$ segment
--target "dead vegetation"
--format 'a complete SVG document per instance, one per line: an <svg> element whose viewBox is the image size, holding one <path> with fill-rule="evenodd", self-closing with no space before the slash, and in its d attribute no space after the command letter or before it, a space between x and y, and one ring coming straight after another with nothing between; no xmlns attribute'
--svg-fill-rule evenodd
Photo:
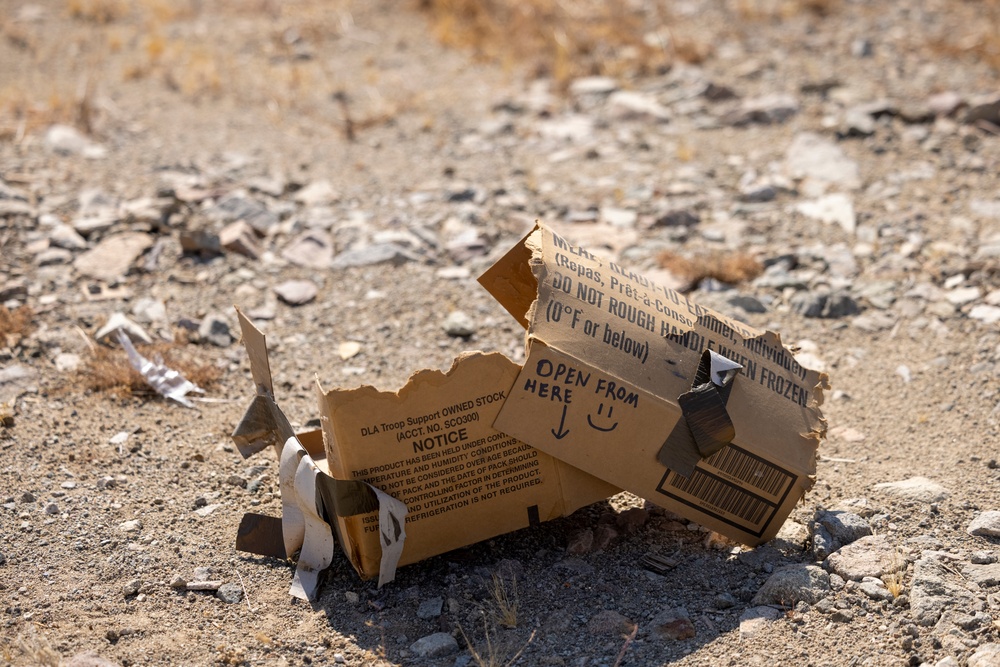
<svg viewBox="0 0 1000 667"><path fill-rule="evenodd" d="M518 648L512 637L508 635L504 636L502 628L512 630L517 627L519 620L519 601L515 573L501 570L492 574L492 579L489 589L490 597L477 610L483 625L483 636L481 641L474 642L459 623L459 630L466 644L473 661L479 667L508 667L516 662L535 637L535 631L532 631L526 642Z"/></svg>
<svg viewBox="0 0 1000 667"><path fill-rule="evenodd" d="M22 338L29 333L33 327L33 321L34 313L29 306L23 305L12 310L0 304L0 346L13 347Z"/></svg>
<svg viewBox="0 0 1000 667"><path fill-rule="evenodd" d="M603 75L629 78L663 72L675 61L701 62L711 53L710 45L693 40L674 28L664 2L643 3L639 5L616 2L606 3L594 1L567 3L556 0L531 0L523 2L506 2L502 0L419 0L418 6L429 18L436 35L445 45L469 49L482 59L497 62L509 69L526 62L536 76L548 76L564 87L574 76Z"/></svg>
<svg viewBox="0 0 1000 667"><path fill-rule="evenodd" d="M119 347L113 348L101 345L94 345L85 358L77 375L76 388L121 397L155 395L140 373L132 367L124 350ZM187 379L204 389L209 389L218 383L222 374L222 370L213 364L195 359L180 346L168 343L157 343L152 345L137 346L137 351L148 359L162 358L166 365L178 371Z"/></svg>
<svg viewBox="0 0 1000 667"><path fill-rule="evenodd" d="M711 278L726 284L739 284L753 279L763 273L763 266L756 258L746 253L708 253L693 257L687 257L671 251L664 251L657 256L659 265L686 282L691 289L696 286L703 280Z"/></svg>

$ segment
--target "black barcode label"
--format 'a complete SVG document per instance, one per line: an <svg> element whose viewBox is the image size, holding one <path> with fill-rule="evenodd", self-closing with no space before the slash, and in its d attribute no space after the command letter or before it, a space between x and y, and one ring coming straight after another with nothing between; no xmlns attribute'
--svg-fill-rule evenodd
<svg viewBox="0 0 1000 667"><path fill-rule="evenodd" d="M729 445L701 462L688 478L667 469L657 489L661 493L758 537L764 533L793 486L795 477L792 473L735 445Z"/></svg>

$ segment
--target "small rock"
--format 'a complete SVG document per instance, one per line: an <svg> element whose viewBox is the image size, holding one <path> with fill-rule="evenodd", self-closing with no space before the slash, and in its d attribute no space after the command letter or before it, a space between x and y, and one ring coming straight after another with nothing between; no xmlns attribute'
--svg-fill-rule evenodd
<svg viewBox="0 0 1000 667"><path fill-rule="evenodd" d="M43 509L44 513L48 515L57 515L60 511L58 506L55 502L49 501L51 502L46 503Z"/></svg>
<svg viewBox="0 0 1000 667"><path fill-rule="evenodd" d="M854 234L856 229L856 215L851 197L842 193L833 193L812 201L802 202L796 206L796 210L806 216L827 223L837 223L847 234Z"/></svg>
<svg viewBox="0 0 1000 667"><path fill-rule="evenodd" d="M977 304L970 309L967 316L971 319L977 320L989 325L995 324L1000 322L1000 307L992 305L982 304Z"/></svg>
<svg viewBox="0 0 1000 667"><path fill-rule="evenodd" d="M250 227L258 236L266 236L280 221L279 216L268 210L265 204L244 194L232 194L222 199L206 211L206 215L211 219L227 223L242 221Z"/></svg>
<svg viewBox="0 0 1000 667"><path fill-rule="evenodd" d="M127 582L123 587L123 593L125 597L131 597L136 595L139 593L142 583L140 579L134 579Z"/></svg>
<svg viewBox="0 0 1000 667"><path fill-rule="evenodd" d="M329 181L325 180L321 180L312 182L299 190L293 195L293 200L298 203L308 207L313 207L327 205L335 203L340 200L340 195Z"/></svg>
<svg viewBox="0 0 1000 667"><path fill-rule="evenodd" d="M814 518L814 552L817 560L823 560L836 550L865 536L873 534L871 528L863 518L855 514L841 511L819 511Z"/></svg>
<svg viewBox="0 0 1000 667"><path fill-rule="evenodd" d="M860 313L860 308L855 300L850 296L841 292L830 293L826 292L813 293L807 292L802 292L794 295L791 300L792 309L804 317L813 318L836 319Z"/></svg>
<svg viewBox="0 0 1000 667"><path fill-rule="evenodd" d="M338 356L343 360L348 360L359 354L362 348L361 344L355 341L346 341L338 344Z"/></svg>
<svg viewBox="0 0 1000 667"><path fill-rule="evenodd" d="M100 490L113 489L116 485L116 480L111 476L104 476L98 480L97 484L97 488Z"/></svg>
<svg viewBox="0 0 1000 667"><path fill-rule="evenodd" d="M685 608L672 608L660 612L651 622L655 634L666 639L676 641L693 638L696 636L696 629Z"/></svg>
<svg viewBox="0 0 1000 667"><path fill-rule="evenodd" d="M927 103L931 111L940 116L951 116L963 103L963 98L957 93L953 91L946 91L929 96Z"/></svg>
<svg viewBox="0 0 1000 667"><path fill-rule="evenodd" d="M357 592L351 591L345 591L344 595L346 601L350 604L358 604L360 601L360 596Z"/></svg>
<svg viewBox="0 0 1000 667"><path fill-rule="evenodd" d="M189 591L217 591L224 583L220 580L196 580L187 583L185 588Z"/></svg>
<svg viewBox="0 0 1000 667"><path fill-rule="evenodd" d="M447 656L459 650L457 642L450 633L439 632L423 637L410 645L409 651L417 657L422 658L429 658Z"/></svg>
<svg viewBox="0 0 1000 667"><path fill-rule="evenodd" d="M963 576L970 581L974 582L982 588L988 588L1000 585L1000 564L995 563L984 565L969 565L964 568L962 572Z"/></svg>
<svg viewBox="0 0 1000 667"><path fill-rule="evenodd" d="M210 504L199 508L194 511L195 514L203 518L208 516L215 512L223 504Z"/></svg>
<svg viewBox="0 0 1000 667"><path fill-rule="evenodd" d="M583 555L591 552L594 544L594 534L592 530L588 528L577 532L569 541L567 548L567 553L574 555Z"/></svg>
<svg viewBox="0 0 1000 667"><path fill-rule="evenodd" d="M647 522L650 515L647 509L640 507L634 507L625 510L618 514L616 520L617 525L625 534L631 534L639 531Z"/></svg>
<svg viewBox="0 0 1000 667"><path fill-rule="evenodd" d="M884 575L902 570L906 565L906 561L894 545L889 542L885 535L870 535L861 538L830 555L826 562L828 569L847 580L860 581L866 577L880 578Z"/></svg>
<svg viewBox="0 0 1000 667"><path fill-rule="evenodd" d="M154 244L151 235L140 232L125 232L108 236L91 249L78 256L72 265L81 275L110 283L126 275L137 258Z"/></svg>
<svg viewBox="0 0 1000 667"><path fill-rule="evenodd" d="M617 90L618 86L615 80L610 77L600 76L579 77L572 81L569 87L570 93L575 96L583 96L592 95L605 96L609 95Z"/></svg>
<svg viewBox="0 0 1000 667"><path fill-rule="evenodd" d="M837 186L849 189L856 189L862 186L858 164L846 155L840 147L817 134L805 132L796 135L786 152L785 161L785 169L790 178L803 181L803 190L810 196L817 196L826 192L829 188Z"/></svg>
<svg viewBox="0 0 1000 667"><path fill-rule="evenodd" d="M282 252L282 257L295 265L315 269L328 269L334 257L334 244L329 234L320 230L310 230L295 238Z"/></svg>
<svg viewBox="0 0 1000 667"><path fill-rule="evenodd" d="M169 581L169 586L174 589L186 589L188 582L185 578L180 575L176 575Z"/></svg>
<svg viewBox="0 0 1000 667"><path fill-rule="evenodd" d="M801 600L813 605L830 591L829 574L818 566L809 564L792 564L777 569L758 591L751 604L758 605L774 604L791 607Z"/></svg>
<svg viewBox="0 0 1000 667"><path fill-rule="evenodd" d="M90 652L86 652L77 654L71 657L67 662L63 663L64 667L120 667L119 663L102 658Z"/></svg>
<svg viewBox="0 0 1000 667"><path fill-rule="evenodd" d="M228 604L236 604L242 601L244 597L244 593L242 588L239 584L233 583L227 583L218 587L215 593L216 597Z"/></svg>
<svg viewBox="0 0 1000 667"><path fill-rule="evenodd" d="M990 537L1000 537L1000 511L993 510L980 513L969 525L967 531L970 536Z"/></svg>
<svg viewBox="0 0 1000 667"><path fill-rule="evenodd" d="M53 361L56 368L59 372L66 373L70 373L75 372L79 368L82 360L79 354L63 352L57 355Z"/></svg>
<svg viewBox="0 0 1000 667"><path fill-rule="evenodd" d="M318 288L316 284L309 280L289 280L274 287L275 294L284 302L293 306L301 306L314 300L318 293Z"/></svg>
<svg viewBox="0 0 1000 667"><path fill-rule="evenodd" d="M840 623L850 623L854 618L854 613L849 609L836 609L831 615L831 620Z"/></svg>
<svg viewBox="0 0 1000 667"><path fill-rule="evenodd" d="M252 228L244 220L237 220L225 226L218 235L219 243L225 250L253 259L259 258L262 252L261 247Z"/></svg>
<svg viewBox="0 0 1000 667"><path fill-rule="evenodd" d="M593 616L587 623L587 629L590 634L595 635L605 635L620 636L627 635L631 632L635 625L633 621L625 616L614 610L602 610Z"/></svg>
<svg viewBox="0 0 1000 667"><path fill-rule="evenodd" d="M670 111L653 97L647 94L635 91L618 90L610 95L607 102L609 112L613 118L624 121L633 120L647 122L666 122L670 120Z"/></svg>
<svg viewBox="0 0 1000 667"><path fill-rule="evenodd" d="M439 597L435 597L423 601L419 606L417 612L418 618L425 619L431 619L439 617L441 615L443 607L443 598Z"/></svg>
<svg viewBox="0 0 1000 667"><path fill-rule="evenodd" d="M396 243L386 242L374 244L343 252L335 257L330 264L331 268L338 269L376 265L388 263L396 267L410 261L416 261L420 259Z"/></svg>
<svg viewBox="0 0 1000 667"><path fill-rule="evenodd" d="M228 347L234 340L229 323L222 314L210 313L203 318L198 329L198 338L200 343L209 343L221 347Z"/></svg>
<svg viewBox="0 0 1000 667"><path fill-rule="evenodd" d="M74 128L69 126L56 124L49 127L46 133L44 141L46 148L55 153L63 155L76 155L91 159L99 159L107 156L107 148L91 140Z"/></svg>
<svg viewBox="0 0 1000 667"><path fill-rule="evenodd" d="M873 489L892 495L910 500L927 503L939 502L947 499L950 494L943 486L923 477L914 477L903 481L875 484Z"/></svg>
<svg viewBox="0 0 1000 667"><path fill-rule="evenodd" d="M26 491L20 496L19 501L22 503L32 503L36 502L37 498L33 493Z"/></svg>
<svg viewBox="0 0 1000 667"><path fill-rule="evenodd" d="M780 124L798 112L799 105L797 100L790 95L778 93L744 100L740 106L735 110L725 114L720 120L723 124L739 127L751 124Z"/></svg>
<svg viewBox="0 0 1000 667"><path fill-rule="evenodd" d="M119 529L124 532L131 533L138 532L142 530L142 524L140 520L136 519L126 521L119 524Z"/></svg>
<svg viewBox="0 0 1000 667"><path fill-rule="evenodd" d="M476 333L477 328L472 318L462 311L452 311L447 317L443 326L445 331L449 336L456 337L468 338Z"/></svg>
<svg viewBox="0 0 1000 667"><path fill-rule="evenodd" d="M859 584L859 589L868 597L874 600L881 601L891 601L894 596L887 588L883 580L871 577L867 577Z"/></svg>
<svg viewBox="0 0 1000 667"><path fill-rule="evenodd" d="M752 637L766 628L769 623L778 619L781 615L781 611L774 607L768 606L759 606L748 609L741 614L739 629L740 637L744 639Z"/></svg>
<svg viewBox="0 0 1000 667"><path fill-rule="evenodd" d="M994 643L989 643L979 647L974 654L969 657L967 663L968 667L1000 667L1000 644Z"/></svg>
<svg viewBox="0 0 1000 667"><path fill-rule="evenodd" d="M997 562L997 557L992 551L976 551L971 554L970 558L970 562L974 564L983 565L992 564Z"/></svg>
<svg viewBox="0 0 1000 667"><path fill-rule="evenodd" d="M732 306L740 309L747 313L763 313L767 312L767 307L758 299L752 295L740 294L736 294L727 298L727 303Z"/></svg>
<svg viewBox="0 0 1000 667"><path fill-rule="evenodd" d="M724 592L716 595L713 601L714 607L721 610L733 608L737 603L736 599L730 592Z"/></svg>

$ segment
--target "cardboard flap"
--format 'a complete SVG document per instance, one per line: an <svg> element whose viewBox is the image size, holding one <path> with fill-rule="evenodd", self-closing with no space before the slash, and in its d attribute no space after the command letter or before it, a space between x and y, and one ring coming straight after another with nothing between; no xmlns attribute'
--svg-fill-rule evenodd
<svg viewBox="0 0 1000 667"><path fill-rule="evenodd" d="M267 354L266 341L264 334L259 331L237 306L236 310L241 329L243 343L249 357L251 366L251 372L258 393L266 392L269 396L274 396L273 386Z"/></svg>
<svg viewBox="0 0 1000 667"><path fill-rule="evenodd" d="M479 277L478 281L526 330L529 326L528 313L537 296L537 282L531 266L533 252L529 245L529 239L538 230L537 226L490 268Z"/></svg>

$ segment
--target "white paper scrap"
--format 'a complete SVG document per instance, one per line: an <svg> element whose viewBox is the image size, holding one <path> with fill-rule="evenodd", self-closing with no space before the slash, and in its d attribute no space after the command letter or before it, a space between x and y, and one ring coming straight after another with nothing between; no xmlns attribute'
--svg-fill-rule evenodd
<svg viewBox="0 0 1000 667"><path fill-rule="evenodd" d="M294 488L305 524L305 531L302 547L290 591L293 596L304 600L314 599L318 585L319 573L331 565L335 545L331 526L323 520L316 505L316 477L320 472L311 457L306 454L299 463L295 476Z"/></svg>
<svg viewBox="0 0 1000 667"><path fill-rule="evenodd" d="M204 390L185 378L177 371L165 366L159 358L154 362L148 359L137 352L128 336L119 328L116 333L119 342L126 350L130 363L143 377L150 386L161 395L186 407L193 409L194 405L185 397L189 393L204 393Z"/></svg>
<svg viewBox="0 0 1000 667"><path fill-rule="evenodd" d="M713 383L720 387L725 385L729 377L736 374L743 366L715 352L710 350L710 376Z"/></svg>
<svg viewBox="0 0 1000 667"><path fill-rule="evenodd" d="M408 512L405 504L373 486L369 485L375 492L379 502L379 529L382 554L380 562L379 587L394 580L395 571L402 552L406 535L405 530L405 517Z"/></svg>

